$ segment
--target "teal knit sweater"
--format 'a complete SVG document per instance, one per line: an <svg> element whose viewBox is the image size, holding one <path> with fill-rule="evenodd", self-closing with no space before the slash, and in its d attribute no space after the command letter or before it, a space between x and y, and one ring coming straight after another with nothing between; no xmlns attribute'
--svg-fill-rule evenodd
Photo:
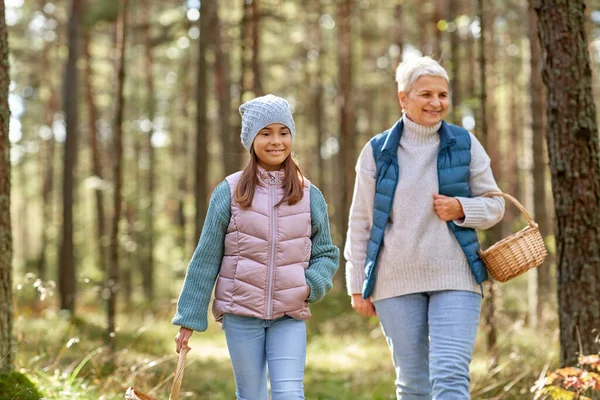
<svg viewBox="0 0 600 400"><path fill-rule="evenodd" d="M224 240L230 220L230 189L227 182L223 181L215 189L212 195L199 242L190 262L177 305L177 311L171 323L197 331L205 331L207 327L207 313L212 293L219 271L224 252ZM327 206L322 193L312 184L310 191L311 231L312 250L308 268L305 272L307 282L310 288L309 303L315 303L322 299L326 293L333 286L332 279L339 266L339 250L332 242L330 233Z"/></svg>

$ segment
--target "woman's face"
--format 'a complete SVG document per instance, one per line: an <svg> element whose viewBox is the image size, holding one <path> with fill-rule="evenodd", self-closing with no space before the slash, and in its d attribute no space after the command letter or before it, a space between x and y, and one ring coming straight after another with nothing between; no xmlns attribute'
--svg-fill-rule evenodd
<svg viewBox="0 0 600 400"><path fill-rule="evenodd" d="M254 139L253 146L254 152L258 159L259 163L266 171L276 171L280 169L281 165L291 153L292 147L292 137L289 128L282 124L274 123L262 128Z"/></svg>
<svg viewBox="0 0 600 400"><path fill-rule="evenodd" d="M403 109L412 121L421 125L428 126L434 125L441 121L447 113L450 107L450 101L448 83L443 77L428 75L424 75L419 77L409 90L408 93L403 91L398 93L398 98Z"/></svg>

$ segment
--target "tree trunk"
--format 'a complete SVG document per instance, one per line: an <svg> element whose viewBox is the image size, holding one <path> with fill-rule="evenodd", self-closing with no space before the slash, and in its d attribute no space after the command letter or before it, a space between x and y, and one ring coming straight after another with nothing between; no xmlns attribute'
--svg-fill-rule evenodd
<svg viewBox="0 0 600 400"><path fill-rule="evenodd" d="M54 165L56 141L52 130L52 134L50 138L45 139L41 152L42 198L42 217L40 231L40 248L37 265L37 277L44 282L47 278L48 255L47 251L49 244L52 243L49 235L48 228L53 224L53 211L54 203L52 197L54 186ZM50 91L46 106L44 118L44 124L51 129L54 121L54 117L60 106L58 95L53 84L48 81L48 87ZM44 67L51 68L50 60L46 53L44 61ZM38 293L38 311L41 307L40 297Z"/></svg>
<svg viewBox="0 0 600 400"><path fill-rule="evenodd" d="M2 65L0 69L0 373L6 373L13 369L13 347L12 327L13 323L12 294L12 259L13 255L10 206L11 178L10 143L9 136L10 114L8 101L10 80L9 69L9 57L8 34L5 17L5 0L0 0L0 57Z"/></svg>
<svg viewBox="0 0 600 400"><path fill-rule="evenodd" d="M432 16L432 26L434 34L434 40L432 48L432 57L435 59L445 61L443 60L447 57L443 57L442 52L442 48L443 32L439 29L438 25L439 21L445 19L445 15L448 5L446 4L447 0L435 0L434 9Z"/></svg>
<svg viewBox="0 0 600 400"><path fill-rule="evenodd" d="M64 79L63 104L66 123L66 138L64 152L63 181L63 207L62 238L60 247L59 274L59 291L61 301L60 305L61 309L70 311L73 315L75 311L76 281L73 236L73 216L74 174L77 163L78 115L78 76L77 61L79 57L80 33L80 24L83 13L83 0L72 0L68 31L69 54L65 69Z"/></svg>
<svg viewBox="0 0 600 400"><path fill-rule="evenodd" d="M524 199L519 192L519 178L518 157L522 149L522 126L519 114L522 108L519 102L521 96L519 95L520 87L515 77L520 76L520 69L521 65L520 58L515 55L505 54L505 59L502 63L504 79L504 85L508 92L507 107L508 105L508 123L506 135L509 140L509 145L502 150L506 156L502 157L504 169L501 175L504 180L504 190L519 199ZM503 222L507 230L510 230L516 220L521 214L517 208L509 205L505 211ZM511 43L511 37L507 33L504 37L504 43ZM496 147L500 147L499 140L501 135L498 135Z"/></svg>
<svg viewBox="0 0 600 400"><path fill-rule="evenodd" d="M264 93L262 83L260 65L260 23L259 0L252 0L250 3L252 15L251 23L252 39L252 61L253 83L253 89L255 96L262 96Z"/></svg>
<svg viewBox="0 0 600 400"><path fill-rule="evenodd" d="M115 114L113 123L114 145L113 170L114 187L113 200L113 208L114 212L110 235L108 287L109 291L108 308L108 325L106 342L114 353L116 345L115 325L116 313L116 302L119 289L119 224L122 206L122 190L123 170L122 166L123 152L123 126L124 100L125 66L128 4L129 0L120 0L120 5L117 27L116 45L117 53L117 89L115 99Z"/></svg>
<svg viewBox="0 0 600 400"><path fill-rule="evenodd" d="M394 72L402 60L402 55L404 47L405 36L404 21L403 22L404 14L404 0L399 0L394 7L394 34L393 42L397 47L398 52L397 56L393 58L393 64Z"/></svg>
<svg viewBox="0 0 600 400"><path fill-rule="evenodd" d="M133 275L132 266L138 265L138 259L134 251L127 251L126 263L121 270L120 288L121 298L123 302L123 305L126 310L132 310ZM135 200L129 200L124 202L126 207L124 211L126 222L128 239L135 243L139 243L139 236L136 230L136 213L138 208Z"/></svg>
<svg viewBox="0 0 600 400"><path fill-rule="evenodd" d="M497 155L493 154L492 148L497 146L496 130L494 125L489 124L490 121L494 121L493 114L493 106L490 101L493 91L492 79L488 78L488 58L486 50L491 44L492 40L489 34L493 34L493 29L487 25L489 12L484 7L485 0L478 0L479 16L481 29L480 46L479 50L480 60L479 68L480 70L480 98L481 116L480 121L481 127L480 131L482 144L487 150L492 161L492 169L497 177L500 168L493 169L498 165L499 160ZM492 354L496 353L497 331L495 321L495 309L496 287L490 276L489 295L484 304L484 316L488 330L487 339L488 351ZM496 242L498 239L498 225L488 232L487 246ZM492 89L488 93L488 86Z"/></svg>
<svg viewBox="0 0 600 400"><path fill-rule="evenodd" d="M207 118L207 57L207 52L211 46L210 39L212 35L211 28L211 18L213 18L215 3L214 1L205 1L201 6L200 32L197 74L197 80L196 103L197 108L196 115L196 151L195 158L196 162L195 177L195 203L196 207L195 224L195 243L199 240L207 208L208 190L209 192L207 174L208 163L207 140L208 133Z"/></svg>
<svg viewBox="0 0 600 400"><path fill-rule="evenodd" d="M94 98L92 59L90 51L91 37L89 27L85 34L84 58L86 62L85 67L85 87L88 116L88 129L89 135L90 155L92 159L92 175L101 180L104 179L103 175L100 154L102 149L98 148L96 123L97 119L97 109ZM106 253L105 236L106 232L103 194L103 190L100 186L95 188L96 233L99 270L104 273L107 271L106 266Z"/></svg>
<svg viewBox="0 0 600 400"><path fill-rule="evenodd" d="M477 81L479 69L478 66L477 57L478 53L477 48L478 40L469 28L466 34L467 37L464 44L465 49L464 52L466 60L467 71L466 78L464 81L464 92L466 99L475 98L477 91ZM478 13L477 10L479 1L476 6L473 2L468 2L464 14L469 15L474 15Z"/></svg>
<svg viewBox="0 0 600 400"><path fill-rule="evenodd" d="M142 24L144 27L144 40L145 44L144 63L144 67L147 92L145 94L145 112L150 123L150 129L146 137L146 151L148 163L147 176L147 201L143 210L143 214L145 218L145 228L143 236L143 243L144 255L142 258L142 284L146 300L151 303L154 297L154 259L153 255L154 247L154 218L155 156L152 141L154 133L154 123L156 106L153 73L153 67L152 40L150 26L151 22L150 13L151 8L149 3L141 7L142 19Z"/></svg>
<svg viewBox="0 0 600 400"><path fill-rule="evenodd" d="M418 41L419 49L424 56L432 56L433 47L432 40L434 33L431 29L431 19L430 14L432 14L434 6L433 1L435 0L413 0L412 3L413 10L417 13L416 19L417 23L421 30Z"/></svg>
<svg viewBox="0 0 600 400"><path fill-rule="evenodd" d="M354 168L356 160L356 142L352 90L352 48L351 25L352 0L341 0L339 7L338 42L338 59L339 69L338 96L337 100L340 114L340 121L338 171L340 178L340 198L338 214L338 220L339 232L343 239L348 223L348 217L355 176ZM343 279L344 274L339 272L338 276Z"/></svg>
<svg viewBox="0 0 600 400"><path fill-rule="evenodd" d="M252 17L252 10L251 5L246 0L242 0L242 6L243 12L240 24L240 66L239 89L239 106L248 100L246 94L252 91L253 83L250 79L252 77L250 67L252 57L252 27L251 23ZM239 135L241 131L241 117L239 113L235 113L237 121L235 135ZM238 139L237 144L241 154L245 154L245 150ZM239 160L238 168L244 167L244 157L240 157Z"/></svg>
<svg viewBox="0 0 600 400"><path fill-rule="evenodd" d="M195 164L190 162L192 155L194 149L190 149L190 129L191 125L188 110L188 106L193 93L192 89L188 83L193 79L191 72L192 57L188 54L180 74L180 80L179 85L181 93L180 111L181 119L178 129L177 145L173 146L174 150L173 158L177 165L176 174L177 209L174 218L174 223L176 227L177 246L185 253L186 245L186 234L185 201L188 191L188 166ZM233 133L229 132L230 136Z"/></svg>
<svg viewBox="0 0 600 400"><path fill-rule="evenodd" d="M322 29L320 23L320 18L322 14L322 6L321 2L314 2L312 10L313 14L310 31L311 39L311 49L317 57L315 61L316 67L313 71L311 89L313 109L313 119L316 138L316 152L317 178L318 186L326 195L326 177L325 179L326 170L324 160L321 153L324 143L324 135L327 130L324 118L324 92L323 81L324 59L324 45L322 35Z"/></svg>
<svg viewBox="0 0 600 400"><path fill-rule="evenodd" d="M452 98L451 119L453 124L461 125L460 105L462 101L461 92L461 77L460 73L461 69L460 39L458 31L456 27L454 31L449 33L450 37L450 44L451 74L450 87L452 94ZM460 7L459 0L449 0L448 8L449 16L449 21L456 24L457 19L460 15Z"/></svg>
<svg viewBox="0 0 600 400"><path fill-rule="evenodd" d="M217 8L214 12L212 23L212 31L214 34L215 65L214 66L216 93L219 107L219 125L220 129L219 136L223 150L223 165L225 176L236 172L239 155L237 150L240 148L236 144L237 135L232 130L231 117L232 109L231 105L232 101L231 88L229 49L230 45L227 39L223 39L223 33Z"/></svg>
<svg viewBox="0 0 600 400"><path fill-rule="evenodd" d="M551 222L547 208L547 174L545 140L545 110L544 91L541 68L541 49L538 34L536 13L534 7L534 0L529 0L528 15L528 33L531 57L530 62L531 74L530 78L531 120L533 155L533 178L534 186L533 191L535 221L539 224L540 230L545 239L552 233ZM550 268L551 263L550 256L543 265L537 267L537 303L536 312L538 321L543 322L544 309L548 307L552 296L552 280Z"/></svg>
<svg viewBox="0 0 600 400"><path fill-rule="evenodd" d="M600 182L600 155L595 105L592 90L592 74L584 23L585 1L537 1L535 7L538 17L538 28L541 41L543 66L542 73L547 92L547 144L549 153L556 220L556 229L559 315L560 323L561 363L566 366L576 364L578 354L592 354L598 352L597 336L600 325L600 299L598 295L600 284Z"/></svg>

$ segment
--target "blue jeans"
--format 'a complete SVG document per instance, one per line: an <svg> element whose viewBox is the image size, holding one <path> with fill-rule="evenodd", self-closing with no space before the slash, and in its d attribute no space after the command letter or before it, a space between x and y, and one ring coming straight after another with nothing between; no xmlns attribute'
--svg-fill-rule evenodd
<svg viewBox="0 0 600 400"><path fill-rule="evenodd" d="M470 378L469 369L479 322L482 296L476 293L465 291L437 291L405 295L373 302L391 351L396 373L396 394L398 400L468 400Z"/></svg>
<svg viewBox="0 0 600 400"><path fill-rule="evenodd" d="M290 400L305 399L303 384L306 354L306 329L305 322L285 316L275 320L267 320L230 314L225 314L223 318L223 326L235 376L237 400L268 400L267 381L267 365L269 373L273 400Z"/></svg>

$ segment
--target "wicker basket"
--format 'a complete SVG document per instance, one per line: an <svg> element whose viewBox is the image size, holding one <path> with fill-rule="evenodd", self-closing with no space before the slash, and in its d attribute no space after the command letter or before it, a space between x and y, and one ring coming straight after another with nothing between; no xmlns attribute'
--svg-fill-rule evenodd
<svg viewBox="0 0 600 400"><path fill-rule="evenodd" d="M187 353L190 349L187 347L183 347L180 351L177 365L169 399L170 400L178 400L185 366L185 362ZM130 387L126 390L125 397L126 400L157 400L141 392L134 387Z"/></svg>
<svg viewBox="0 0 600 400"><path fill-rule="evenodd" d="M516 205L523 214L528 222L528 226L517 232L499 241L484 251L480 251L480 255L488 271L494 279L501 282L505 282L518 276L530 269L541 265L544 261L547 255L547 250L545 246L543 238L536 223L518 200L508 194L500 192L490 192L483 195L485 197L501 196L509 200Z"/></svg>

